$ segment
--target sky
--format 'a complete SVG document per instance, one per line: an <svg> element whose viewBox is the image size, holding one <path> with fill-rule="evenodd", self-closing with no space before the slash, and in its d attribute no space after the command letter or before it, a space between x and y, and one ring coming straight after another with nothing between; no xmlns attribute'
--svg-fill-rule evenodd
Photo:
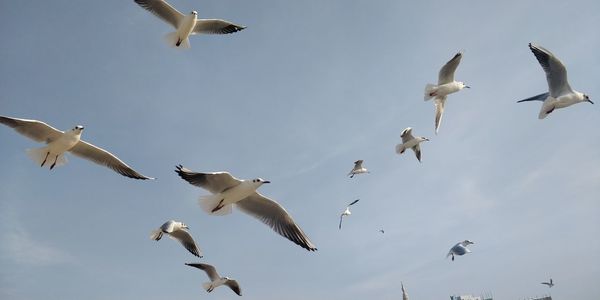
<svg viewBox="0 0 600 300"><path fill-rule="evenodd" d="M223 18L248 28L227 36L192 36L190 50L171 49L162 38L173 29L132 1L0 1L0 115L41 120L63 131L84 124L83 139L108 150L154 181L136 181L77 157L68 156L69 163L51 171L39 167L26 156L25 149L43 146L2 125L0 132L0 299L232 299L235 295L225 287L207 294L200 285L209 279L199 270L185 266L186 261L214 264L222 275L238 279L245 299L401 299L400 281L414 300L448 299L449 295L492 293L495 299L518 299L550 293L554 299L597 299L600 295L600 161L599 104L582 103L556 111L542 121L537 118L541 103L515 101L547 91L544 72L527 46L532 41L552 51L567 67L571 86L599 103L600 2L596 1L263 1L204 1L170 0L184 14L196 9L200 18ZM181 180L173 171L177 163L195 171L228 171L238 178L263 178L272 182L258 190L285 207L319 250L310 253L280 236L265 225L237 210L226 216L209 216L198 207L197 198L208 193ZM449 96L438 136L434 134L434 103L422 101L424 85L436 82L439 69L459 50L465 53L455 77L472 87ZM197 259L173 240L150 241L149 233L169 219L185 222L205 255ZM409 152L398 156L393 150L404 127L432 140L422 144L422 164ZM452 261L445 257L450 246L465 239L473 240L472 253ZM346 175L358 158L372 173L350 179ZM350 201L360 198L340 231L337 227L339 215ZM539 283L552 277L557 285L550 290Z"/></svg>

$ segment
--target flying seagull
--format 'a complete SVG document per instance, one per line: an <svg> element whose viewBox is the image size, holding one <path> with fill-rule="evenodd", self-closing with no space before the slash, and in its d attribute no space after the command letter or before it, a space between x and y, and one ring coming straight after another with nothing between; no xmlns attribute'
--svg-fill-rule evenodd
<svg viewBox="0 0 600 300"><path fill-rule="evenodd" d="M425 95L424 100L426 101L435 98L436 113L435 118L435 133L437 134L440 125L444 110L445 102L447 98L447 95L457 92L465 88L471 88L462 82L458 82L454 80L454 74L462 58L462 54L460 51L440 69L438 77L438 85L431 84L427 84L425 88Z"/></svg>
<svg viewBox="0 0 600 300"><path fill-rule="evenodd" d="M136 179L155 179L142 175L134 170L114 155L103 149L81 140L81 135L84 127L80 125L75 126L74 128L65 132L58 130L43 122L35 120L22 119L0 116L0 123L10 127L25 136L38 142L42 142L48 144L44 147L27 150L28 156L42 167L49 164L50 169L65 164L67 161L63 154L68 151L75 155L112 169L121 175Z"/></svg>
<svg viewBox="0 0 600 300"><path fill-rule="evenodd" d="M402 281L401 283L401 287L403 295L403 300L409 300L408 294L407 293L404 287Z"/></svg>
<svg viewBox="0 0 600 300"><path fill-rule="evenodd" d="M455 257L455 255L461 256L467 253L468 253L472 252L466 247L470 245L475 243L469 240L465 240L463 241L458 243L451 248L446 257L452 257L452 261L454 261Z"/></svg>
<svg viewBox="0 0 600 300"><path fill-rule="evenodd" d="M187 230L190 228L183 223L172 220L165 222L159 229L152 231L150 238L156 241L158 241L162 238L163 234L168 234L170 238L179 241L189 252L198 257L202 257L202 255L194 240Z"/></svg>
<svg viewBox="0 0 600 300"><path fill-rule="evenodd" d="M552 288L554 285L552 278L551 277L549 282L542 282L541 284L547 285L549 288Z"/></svg>
<svg viewBox="0 0 600 300"><path fill-rule="evenodd" d="M517 103L529 101L543 101L543 103L538 118L543 119L558 108L564 108L580 102L588 102L594 104L587 95L574 90L570 86L567 79L567 72L565 67L561 61L549 51L540 46L529 43L529 47L544 70L546 74L549 92L540 94L529 98L518 101Z"/></svg>
<svg viewBox="0 0 600 300"><path fill-rule="evenodd" d="M342 225L342 221L344 216L348 216L351 215L350 209L350 205L351 206L355 204L360 200L358 199L356 199L347 206L345 210L340 216L339 228L341 231Z"/></svg>
<svg viewBox="0 0 600 300"><path fill-rule="evenodd" d="M385 233L385 232L383 228L378 231L383 234Z"/></svg>
<svg viewBox="0 0 600 300"><path fill-rule="evenodd" d="M246 27L234 24L228 21L217 19L197 19L197 11L191 11L189 15L184 15L164 0L135 0L135 2L143 8L149 11L164 21L172 25L177 31L167 34L165 38L170 45L175 47L190 48L188 36L197 34L227 34L237 32L246 28Z"/></svg>
<svg viewBox="0 0 600 300"><path fill-rule="evenodd" d="M397 154L403 154L406 149L412 149L415 153L415 154L420 163L421 161L421 154L420 143L424 141L429 141L429 139L424 137L417 137L415 138L412 134L412 128L408 127L402 131L401 136L402 140L402 144L396 144L395 150Z"/></svg>
<svg viewBox="0 0 600 300"><path fill-rule="evenodd" d="M352 179L355 175L365 173L370 173L367 169L362 166L363 160L358 160L353 163L355 164L353 168L348 174L348 177L349 175Z"/></svg>
<svg viewBox="0 0 600 300"><path fill-rule="evenodd" d="M201 173L194 172L179 165L175 171L181 178L191 184L205 189L213 194L200 197L199 203L205 212L212 215L225 215L231 213L233 205L237 206L240 210L258 219L270 227L279 234L300 246L310 251L316 251L316 247L302 230L294 221L289 213L278 203L262 195L256 191L261 185L271 182L259 178L248 180L241 180L234 177L229 172Z"/></svg>
<svg viewBox="0 0 600 300"><path fill-rule="evenodd" d="M216 270L212 265L200 263L184 263L186 265L200 269L205 271L209 278L211 282L203 283L203 287L206 291L210 293L216 288L222 285L226 285L238 295L242 297L240 287L237 281L233 279L226 277L220 277Z"/></svg>

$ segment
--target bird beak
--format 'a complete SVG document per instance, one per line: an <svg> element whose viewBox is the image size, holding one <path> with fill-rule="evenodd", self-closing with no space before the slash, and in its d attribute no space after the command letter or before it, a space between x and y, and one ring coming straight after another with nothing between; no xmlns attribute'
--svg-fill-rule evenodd
<svg viewBox="0 0 600 300"><path fill-rule="evenodd" d="M263 181L263 183L272 183L269 181Z"/></svg>
<svg viewBox="0 0 600 300"><path fill-rule="evenodd" d="M589 99L586 100L592 104L594 104L594 102L593 102Z"/></svg>
<svg viewBox="0 0 600 300"><path fill-rule="evenodd" d="M466 86L465 84L464 88L470 88L470 86Z"/></svg>

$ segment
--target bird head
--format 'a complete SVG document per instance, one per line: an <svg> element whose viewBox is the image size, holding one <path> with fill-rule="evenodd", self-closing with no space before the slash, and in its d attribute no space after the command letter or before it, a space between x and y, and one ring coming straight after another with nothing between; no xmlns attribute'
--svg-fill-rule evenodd
<svg viewBox="0 0 600 300"><path fill-rule="evenodd" d="M189 227L185 224L182 222L180 222L180 224L181 228L185 229L189 229Z"/></svg>
<svg viewBox="0 0 600 300"><path fill-rule="evenodd" d="M421 140L424 141L430 141L428 138L424 137L420 137Z"/></svg>
<svg viewBox="0 0 600 300"><path fill-rule="evenodd" d="M466 84L462 82L458 82L460 90L461 89L466 88L470 88L470 86L464 85Z"/></svg>
<svg viewBox="0 0 600 300"><path fill-rule="evenodd" d="M257 179L253 179L252 182L253 183L258 186L262 186L261 185L266 183L270 183L270 181L265 180L261 178L255 178Z"/></svg>
<svg viewBox="0 0 600 300"><path fill-rule="evenodd" d="M462 242L464 246L467 246L471 244L473 244L475 243L469 240L465 240Z"/></svg>
<svg viewBox="0 0 600 300"><path fill-rule="evenodd" d="M584 101L588 102L592 104L594 104L594 102L592 102L587 94L582 95L584 96Z"/></svg>
<svg viewBox="0 0 600 300"><path fill-rule="evenodd" d="M197 11L191 11L191 13L192 15L197 16Z"/></svg>
<svg viewBox="0 0 600 300"><path fill-rule="evenodd" d="M77 134L80 134L84 129L84 127L80 125L78 125L76 126L71 130Z"/></svg>

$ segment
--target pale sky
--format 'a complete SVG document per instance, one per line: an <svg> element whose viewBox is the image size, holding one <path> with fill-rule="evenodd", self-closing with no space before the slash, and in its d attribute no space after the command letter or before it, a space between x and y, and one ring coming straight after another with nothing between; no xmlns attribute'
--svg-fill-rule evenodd
<svg viewBox="0 0 600 300"><path fill-rule="evenodd" d="M162 37L173 29L132 1L54 1L0 1L0 115L41 120L61 130L84 124L83 139L107 149L145 175L157 177L156 181L136 181L77 157L68 156L69 164L50 171L39 167L26 156L25 149L42 146L1 125L0 132L0 299L233 299L236 295L224 286L207 295L200 285L209 279L199 270L185 266L186 261L214 264L222 275L238 279L245 299L401 299L401 280L413 300L448 299L451 294L492 293L496 299L517 299L550 293L555 300L600 298L600 272L600 86L596 69L600 67L599 1L233 1L170 1L183 13L196 10L201 18L223 18L249 28L227 36L192 36L189 51L168 48ZM281 203L320 250L312 254L280 236L265 225L238 211L223 217L206 215L197 204L198 197L209 193L182 180L172 171L178 163L196 171L228 171L238 178L265 178L273 183L261 187L259 192ZM536 42L556 54L567 66L571 87L589 95L597 104L582 103L556 111L543 121L537 118L541 103L515 101L547 91L545 74L526 44ZM450 96L438 136L434 135L434 105L423 101L424 84L437 81L438 69L460 50L465 52L455 78L473 87ZM184 221L206 256L198 260L173 240L150 241L150 232L169 219ZM399 157L393 150L402 129L411 126L414 134L432 139L422 145L423 163L418 162L411 151ZM471 253L452 262L444 257L451 246L465 239L474 241ZM359 158L372 173L350 179L345 176ZM337 219L348 202L360 198L340 232ZM557 285L550 290L539 283L552 277Z"/></svg>

